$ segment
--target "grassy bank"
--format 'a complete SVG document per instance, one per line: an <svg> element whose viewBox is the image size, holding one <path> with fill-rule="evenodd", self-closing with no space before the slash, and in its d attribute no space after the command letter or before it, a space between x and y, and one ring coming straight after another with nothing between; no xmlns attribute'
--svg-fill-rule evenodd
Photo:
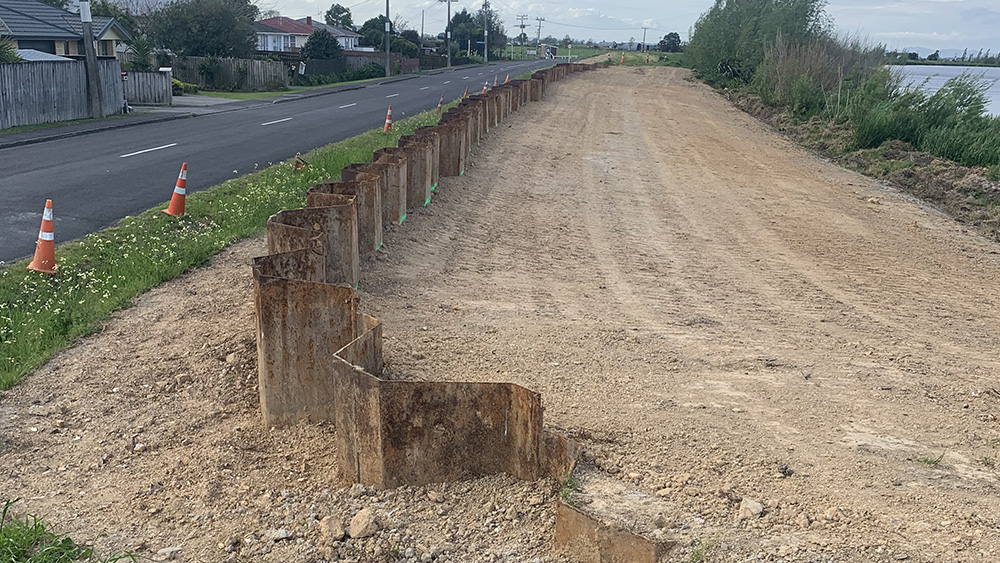
<svg viewBox="0 0 1000 563"><path fill-rule="evenodd" d="M396 145L399 136L412 133L417 127L436 124L439 117L432 110L394 123L391 133L374 130L302 155L309 165L303 172L295 172L290 162L281 163L187 196L185 217L175 219L161 212L165 204L138 215L122 219L117 225L57 247L58 275L50 276L26 270L27 260L9 265L0 272L0 390L9 388L76 338L93 332L111 312L129 305L134 297L208 260L216 252L238 240L260 233L269 216L283 209L303 207L306 190L314 184L339 177L341 168L347 164L370 161L373 150Z"/></svg>
<svg viewBox="0 0 1000 563"><path fill-rule="evenodd" d="M103 559L96 557L91 548L79 545L67 537L54 533L46 522L34 516L17 517L11 514L11 507L18 501L14 500L5 502L0 515L0 561L7 563L67 563L78 561L93 563L103 562L110 563L122 561L137 561L132 555L118 555Z"/></svg>

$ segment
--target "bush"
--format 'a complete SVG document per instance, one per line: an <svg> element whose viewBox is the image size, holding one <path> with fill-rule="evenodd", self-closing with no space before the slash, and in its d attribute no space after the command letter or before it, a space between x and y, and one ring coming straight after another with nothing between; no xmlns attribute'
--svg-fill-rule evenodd
<svg viewBox="0 0 1000 563"><path fill-rule="evenodd" d="M193 84L183 82L175 78L172 78L172 92L174 96L180 96L186 94L197 94L199 90L197 86Z"/></svg>
<svg viewBox="0 0 1000 563"><path fill-rule="evenodd" d="M360 70L352 71L348 70L340 73L330 74L325 74L302 75L297 78L299 84L305 86L315 86L360 80L373 79L385 76L385 71L383 66L377 63L369 63Z"/></svg>

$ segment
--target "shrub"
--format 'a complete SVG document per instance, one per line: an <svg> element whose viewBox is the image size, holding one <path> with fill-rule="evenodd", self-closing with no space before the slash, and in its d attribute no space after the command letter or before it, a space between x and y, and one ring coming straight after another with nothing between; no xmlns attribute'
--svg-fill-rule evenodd
<svg viewBox="0 0 1000 563"><path fill-rule="evenodd" d="M183 82L175 78L171 78L172 86L172 91L174 96L180 96L186 94L197 94L199 90L197 86L193 84Z"/></svg>

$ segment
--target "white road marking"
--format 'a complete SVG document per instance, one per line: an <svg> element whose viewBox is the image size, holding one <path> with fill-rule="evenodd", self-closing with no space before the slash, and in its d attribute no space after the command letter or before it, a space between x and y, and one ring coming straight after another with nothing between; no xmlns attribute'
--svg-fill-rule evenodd
<svg viewBox="0 0 1000 563"><path fill-rule="evenodd" d="M390 98L395 97L399 95L398 93L394 93L396 94L391 94L386 96L386 98Z"/></svg>
<svg viewBox="0 0 1000 563"><path fill-rule="evenodd" d="M484 74L481 72L477 74L480 75L480 76Z"/></svg>
<svg viewBox="0 0 1000 563"><path fill-rule="evenodd" d="M338 109L342 109L352 107L357 105L357 103L353 103L349 104L340 106L339 107Z"/></svg>
<svg viewBox="0 0 1000 563"><path fill-rule="evenodd" d="M261 126L266 126L291 120L292 119L294 118L291 117L278 120L262 123Z"/></svg>
<svg viewBox="0 0 1000 563"><path fill-rule="evenodd" d="M429 89L431 87L428 86L420 88L421 92L423 90Z"/></svg>
<svg viewBox="0 0 1000 563"><path fill-rule="evenodd" d="M465 76L461 79L466 80L470 78L471 77L467 76Z"/></svg>
<svg viewBox="0 0 1000 563"><path fill-rule="evenodd" d="M142 150L136 152L120 155L120 158L123 158L145 153L172 147L177 145L177 143L173 143L166 145L148 149Z"/></svg>
<svg viewBox="0 0 1000 563"><path fill-rule="evenodd" d="M453 81L448 80L450 81L446 81L442 84L448 84L452 82Z"/></svg>

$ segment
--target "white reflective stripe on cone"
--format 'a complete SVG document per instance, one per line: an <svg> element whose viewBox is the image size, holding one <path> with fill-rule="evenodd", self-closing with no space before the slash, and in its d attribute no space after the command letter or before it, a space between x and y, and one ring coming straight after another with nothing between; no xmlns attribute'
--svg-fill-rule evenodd
<svg viewBox="0 0 1000 563"><path fill-rule="evenodd" d="M175 187L174 192L176 194L182 195L186 195L186 190L185 188Z"/></svg>
<svg viewBox="0 0 1000 563"><path fill-rule="evenodd" d="M39 235L39 240L53 241L54 239L54 233L48 233L40 230Z"/></svg>
<svg viewBox="0 0 1000 563"><path fill-rule="evenodd" d="M43 220L52 221L53 219L53 213L52 209L48 208L45 208L43 214Z"/></svg>
<svg viewBox="0 0 1000 563"><path fill-rule="evenodd" d="M179 175L179 179L187 180L187 170L185 169L186 170L182 170Z"/></svg>

